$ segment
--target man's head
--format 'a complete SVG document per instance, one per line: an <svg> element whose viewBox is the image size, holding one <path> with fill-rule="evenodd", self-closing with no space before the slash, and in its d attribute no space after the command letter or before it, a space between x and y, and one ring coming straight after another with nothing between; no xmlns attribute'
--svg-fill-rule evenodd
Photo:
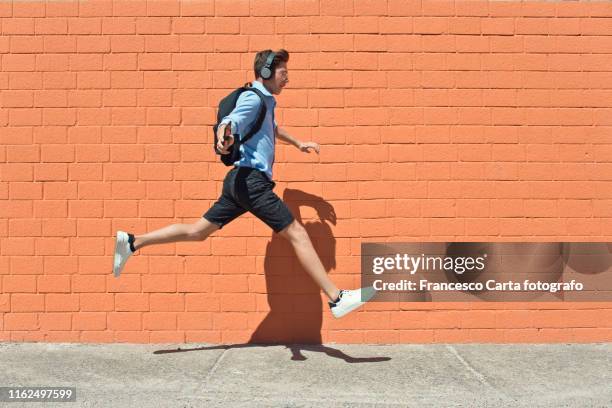
<svg viewBox="0 0 612 408"><path fill-rule="evenodd" d="M262 78L262 70L266 65L267 59L273 51L269 49L257 53L255 58L254 65L255 78L263 83L266 88L273 94L277 95L281 93L282 89L288 81L288 76L287 63L289 59L289 53L283 49L277 50L270 66L271 75L269 79Z"/></svg>

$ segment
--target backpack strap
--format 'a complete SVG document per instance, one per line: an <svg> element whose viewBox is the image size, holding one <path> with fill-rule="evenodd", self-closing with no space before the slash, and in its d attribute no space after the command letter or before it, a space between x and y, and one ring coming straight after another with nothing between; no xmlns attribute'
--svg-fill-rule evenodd
<svg viewBox="0 0 612 408"><path fill-rule="evenodd" d="M260 90L251 86L246 87L249 84L245 84L245 88L244 92L251 91L256 93L259 97L261 101L258 111L258 115L256 120L251 128L247 134L240 140L240 144L246 143L253 135L259 131L262 125L265 118L267 112L267 108L265 103L264 96Z"/></svg>

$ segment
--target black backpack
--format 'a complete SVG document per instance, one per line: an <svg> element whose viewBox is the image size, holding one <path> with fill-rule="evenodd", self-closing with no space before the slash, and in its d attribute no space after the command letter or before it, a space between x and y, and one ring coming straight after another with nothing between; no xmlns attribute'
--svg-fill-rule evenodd
<svg viewBox="0 0 612 408"><path fill-rule="evenodd" d="M246 143L254 134L258 132L261 127L266 114L266 105L264 99L264 95L256 88L252 87L250 83L245 83L245 85L234 90L220 101L217 116L217 123L213 126L214 138L214 146L215 153L219 155L222 162L227 166L231 166L240 159L240 144ZM255 92L260 97L261 101L259 108L257 119L247 134L240 139L238 134L234 134L234 143L228 148L229 154L221 154L216 147L218 140L217 133L217 129L222 119L231 113L234 109L238 99L241 94L247 91Z"/></svg>

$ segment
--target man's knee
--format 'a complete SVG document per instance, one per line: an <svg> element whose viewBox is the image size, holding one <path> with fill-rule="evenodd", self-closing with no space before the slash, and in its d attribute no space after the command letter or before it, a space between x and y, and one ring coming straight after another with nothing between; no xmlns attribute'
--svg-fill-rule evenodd
<svg viewBox="0 0 612 408"><path fill-rule="evenodd" d="M215 231L221 228L216 224L212 223L204 218L202 218L191 225L190 231L189 233L193 240L204 240Z"/></svg>
<svg viewBox="0 0 612 408"><path fill-rule="evenodd" d="M286 228L279 232L279 236L280 235L292 242L298 242L310 239L304 227L296 220L295 220L290 224Z"/></svg>

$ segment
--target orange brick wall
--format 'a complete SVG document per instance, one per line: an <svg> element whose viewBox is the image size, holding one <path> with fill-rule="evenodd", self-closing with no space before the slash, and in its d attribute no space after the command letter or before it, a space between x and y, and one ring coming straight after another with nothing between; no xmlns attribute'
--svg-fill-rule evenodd
<svg viewBox="0 0 612 408"><path fill-rule="evenodd" d="M278 98L277 121L298 138L321 143L321 156L303 154L285 145L278 147L275 174L278 192L304 221L333 279L342 287L358 286L360 242L377 241L535 241L610 240L612 236L612 70L612 3L567 1L287 0L203 0L199 1L164 1L0 2L0 341L134 342L178 342L311 341L359 343L432 342L579 342L612 340L612 308L610 303L375 303L343 319L333 321L317 289L301 269L288 246L252 215L239 219L207 241L150 246L130 260L120 280L111 275L115 230L122 229L140 234L172 223L196 221L218 196L226 168L217 162L211 148L211 128L218 99L252 77L252 63L256 50L283 47L290 51L290 84ZM318 213L331 220L333 207L337 223L318 221Z"/></svg>

